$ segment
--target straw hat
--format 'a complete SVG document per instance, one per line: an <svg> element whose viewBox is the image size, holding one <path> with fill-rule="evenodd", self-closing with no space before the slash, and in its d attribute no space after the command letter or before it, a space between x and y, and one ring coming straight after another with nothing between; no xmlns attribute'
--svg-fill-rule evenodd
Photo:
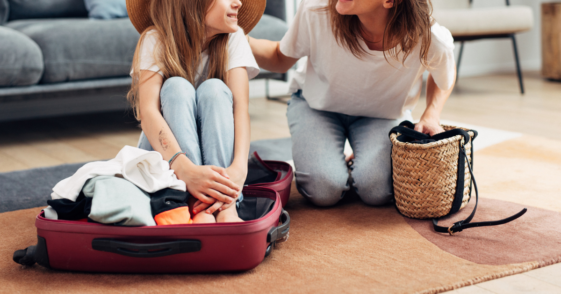
<svg viewBox="0 0 561 294"><path fill-rule="evenodd" d="M243 0L243 4L239 10L238 15L238 25L243 29L245 34L249 33L259 21L264 12L266 4L266 0ZM132 23L138 32L142 33L145 29L153 24L150 15L150 4L152 0L127 0L126 4L129 17ZM182 1L190 1L188 0L179 0Z"/></svg>

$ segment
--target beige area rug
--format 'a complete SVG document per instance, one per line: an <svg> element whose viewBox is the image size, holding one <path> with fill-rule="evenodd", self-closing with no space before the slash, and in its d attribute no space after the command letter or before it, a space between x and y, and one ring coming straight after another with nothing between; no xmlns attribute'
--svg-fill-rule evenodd
<svg viewBox="0 0 561 294"><path fill-rule="evenodd" d="M507 259L489 262L472 258L446 248L459 241L480 242L481 236L492 242L504 242L509 234L485 234L486 227L467 230L454 237L437 235L421 228L399 215L392 206L374 208L365 206L357 199L348 199L333 208L323 209L311 206L293 189L288 208L292 218L290 238L286 243L279 244L269 257L255 269L244 273L196 275L122 275L73 273L50 270L37 266L22 268L11 260L14 250L24 248L36 242L34 219L40 208L0 213L0 292L69 293L119 293L124 292L147 293L222 293L355 293L359 292L390 293L437 293L488 280L523 272L560 261L561 247L551 248L555 243L547 243L547 254L527 254L514 261ZM542 222L559 218L561 210L561 142L524 136L476 152L475 173L482 197L480 219L492 218L497 214L507 214L521 206L528 207L532 217ZM504 230L517 235L516 230L506 226L520 226L524 221L504 225ZM536 230L529 220L524 228L528 230ZM561 228L548 232L559 235ZM504 206L504 210L496 211L495 206ZM428 222L420 222L421 227ZM516 255L516 248L511 254Z"/></svg>

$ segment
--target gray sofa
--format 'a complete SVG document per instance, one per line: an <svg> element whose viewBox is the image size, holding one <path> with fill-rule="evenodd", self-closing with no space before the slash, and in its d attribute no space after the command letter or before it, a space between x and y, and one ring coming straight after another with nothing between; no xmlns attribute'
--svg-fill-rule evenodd
<svg viewBox="0 0 561 294"><path fill-rule="evenodd" d="M100 20L89 19L83 0L0 0L0 121L117 110L123 110L129 107L125 97L131 82L129 75L133 55L139 35L128 19ZM274 40L280 40L287 30L285 7L285 0L268 0L265 14L259 23L250 34L253 37ZM287 75L272 73L263 70L257 78L285 80Z"/></svg>

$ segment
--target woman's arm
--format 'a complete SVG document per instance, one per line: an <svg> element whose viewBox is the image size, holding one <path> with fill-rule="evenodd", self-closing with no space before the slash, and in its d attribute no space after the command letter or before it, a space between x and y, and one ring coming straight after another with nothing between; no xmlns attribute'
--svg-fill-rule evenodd
<svg viewBox="0 0 561 294"><path fill-rule="evenodd" d="M285 73L299 60L294 58L288 57L281 53L280 48L280 42L271 41L263 39L258 39L252 38L248 36L248 41L257 62L260 67L269 71L279 73Z"/></svg>
<svg viewBox="0 0 561 294"><path fill-rule="evenodd" d="M139 101L141 126L152 147L161 154L165 160L169 160L175 153L182 151L170 128L160 112L160 91L163 84L163 80L162 76L151 71L142 70L140 74ZM217 200L231 204L242 187L228 179L228 175L225 169L213 166L198 166L193 163L184 155L180 155L173 163L173 168L178 178L186 183L188 191L196 198L206 203L213 203Z"/></svg>
<svg viewBox="0 0 561 294"><path fill-rule="evenodd" d="M453 90L454 84L447 90L440 89L436 84L431 74L429 74L427 81L426 100L427 106L419 122L415 125L415 130L432 136L442 132L445 130L440 126L440 115L446 102Z"/></svg>

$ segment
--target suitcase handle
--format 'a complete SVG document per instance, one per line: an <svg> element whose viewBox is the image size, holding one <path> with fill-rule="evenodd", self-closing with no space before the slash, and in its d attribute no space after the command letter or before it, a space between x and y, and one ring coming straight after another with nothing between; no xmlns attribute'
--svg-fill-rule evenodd
<svg viewBox="0 0 561 294"><path fill-rule="evenodd" d="M201 250L201 242L198 240L178 240L160 243L144 244L133 243L111 239L94 239L92 242L92 249L100 251L110 252L131 257L140 257L144 258L149 257L159 257L183 253L196 252Z"/></svg>
<svg viewBox="0 0 561 294"><path fill-rule="evenodd" d="M267 238L267 242L269 243L278 241L284 239L285 242L288 237L289 233L290 219L290 217L287 211L283 209L280 217L281 225L271 228L271 229L268 233Z"/></svg>

